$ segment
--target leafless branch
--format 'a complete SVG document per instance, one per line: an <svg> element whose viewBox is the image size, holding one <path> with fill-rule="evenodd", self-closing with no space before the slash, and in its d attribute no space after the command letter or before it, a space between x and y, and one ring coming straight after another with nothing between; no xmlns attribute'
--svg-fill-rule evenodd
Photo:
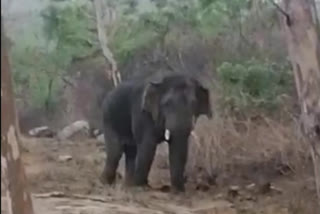
<svg viewBox="0 0 320 214"><path fill-rule="evenodd" d="M279 5L273 0L269 0L271 4L275 6L278 11L286 17L286 24L289 26L291 26L292 22L290 16L285 10L280 7L280 5Z"/></svg>
<svg viewBox="0 0 320 214"><path fill-rule="evenodd" d="M63 82L72 87L75 87L75 85L72 81L67 79L66 77L63 77L61 78Z"/></svg>

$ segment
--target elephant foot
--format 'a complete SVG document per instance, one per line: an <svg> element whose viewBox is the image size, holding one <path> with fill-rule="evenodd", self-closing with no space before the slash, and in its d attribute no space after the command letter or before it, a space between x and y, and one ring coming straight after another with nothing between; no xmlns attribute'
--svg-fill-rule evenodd
<svg viewBox="0 0 320 214"><path fill-rule="evenodd" d="M184 186L173 186L170 188L171 192L171 193L176 194L182 194L186 191L185 190Z"/></svg>
<svg viewBox="0 0 320 214"><path fill-rule="evenodd" d="M121 175L118 173L108 173L104 171L101 175L99 179L102 184L104 185L108 185L110 186L114 184L117 176L118 177L121 179Z"/></svg>
<svg viewBox="0 0 320 214"><path fill-rule="evenodd" d="M99 179L100 181L103 185L107 185L108 183L108 181L107 176L105 171L100 175Z"/></svg>
<svg viewBox="0 0 320 214"><path fill-rule="evenodd" d="M125 186L128 187L128 188L133 190L134 192L147 191L151 189L152 189L152 188L147 181L143 182L135 182L131 180L125 182Z"/></svg>
<svg viewBox="0 0 320 214"><path fill-rule="evenodd" d="M139 177L135 177L133 180L133 185L136 186L150 186L148 180L149 179L144 179Z"/></svg>
<svg viewBox="0 0 320 214"><path fill-rule="evenodd" d="M126 178L124 182L124 186L129 188L134 186L134 184L133 179L129 178Z"/></svg>
<svg viewBox="0 0 320 214"><path fill-rule="evenodd" d="M174 195L180 195L178 196L183 195L185 195L185 191L183 190L184 191L178 190L175 188L171 188L171 189L170 193Z"/></svg>
<svg viewBox="0 0 320 214"><path fill-rule="evenodd" d="M132 192L136 193L149 191L153 188L150 187L152 186L146 185L142 186L131 186L130 189Z"/></svg>
<svg viewBox="0 0 320 214"><path fill-rule="evenodd" d="M164 185L162 186L156 190L167 193L171 193L175 195L180 195L185 193L185 189L183 187L182 189L180 188L173 187L168 185Z"/></svg>
<svg viewBox="0 0 320 214"><path fill-rule="evenodd" d="M146 182L140 183L137 184L137 183L133 186L144 188L151 188L151 187L147 181Z"/></svg>

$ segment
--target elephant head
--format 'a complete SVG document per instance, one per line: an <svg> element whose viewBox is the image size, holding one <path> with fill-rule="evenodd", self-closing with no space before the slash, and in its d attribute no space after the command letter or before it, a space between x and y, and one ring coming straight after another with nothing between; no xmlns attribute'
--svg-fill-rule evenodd
<svg viewBox="0 0 320 214"><path fill-rule="evenodd" d="M208 119L212 117L211 107L210 103L209 92L199 81L185 74L175 74L164 77L161 81L152 81L147 84L144 90L142 102L142 110L150 113L155 123L164 122L163 124L165 128L170 130L170 132L187 128L191 128L196 119L201 115L207 115Z"/></svg>
<svg viewBox="0 0 320 214"><path fill-rule="evenodd" d="M188 138L195 122L200 115L207 115L208 119L212 117L209 92L199 81L192 77L184 74L175 74L164 77L161 81L155 82L149 82L145 87L142 100L142 111L149 112L155 124L163 130L165 130L165 139L169 144L169 154L171 178L173 186L180 190L184 189L183 174L188 152Z"/></svg>

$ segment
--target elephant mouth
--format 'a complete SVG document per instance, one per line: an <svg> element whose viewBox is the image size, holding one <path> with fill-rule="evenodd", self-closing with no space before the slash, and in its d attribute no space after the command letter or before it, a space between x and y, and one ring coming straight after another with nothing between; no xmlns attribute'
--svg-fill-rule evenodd
<svg viewBox="0 0 320 214"><path fill-rule="evenodd" d="M193 130L195 126L196 122L196 117L194 116L192 116L192 119L191 130Z"/></svg>

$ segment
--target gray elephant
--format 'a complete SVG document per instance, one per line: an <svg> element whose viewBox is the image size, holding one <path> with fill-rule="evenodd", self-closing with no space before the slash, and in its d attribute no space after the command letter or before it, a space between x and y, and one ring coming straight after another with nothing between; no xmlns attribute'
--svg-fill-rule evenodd
<svg viewBox="0 0 320 214"><path fill-rule="evenodd" d="M184 190L184 171L187 159L188 149L188 139L195 122L199 115L203 114L210 118L212 116L210 103L209 92L198 80L186 74L175 73L163 77L161 81L144 81L134 80L123 83L108 94L103 103L103 119L107 158L101 179L103 183L108 184L114 183L119 161L123 153L125 154L125 183L130 186L141 186L148 185L148 175L154 158L157 145L165 140L169 145L169 161L170 167L171 183L173 190L180 192Z"/></svg>

